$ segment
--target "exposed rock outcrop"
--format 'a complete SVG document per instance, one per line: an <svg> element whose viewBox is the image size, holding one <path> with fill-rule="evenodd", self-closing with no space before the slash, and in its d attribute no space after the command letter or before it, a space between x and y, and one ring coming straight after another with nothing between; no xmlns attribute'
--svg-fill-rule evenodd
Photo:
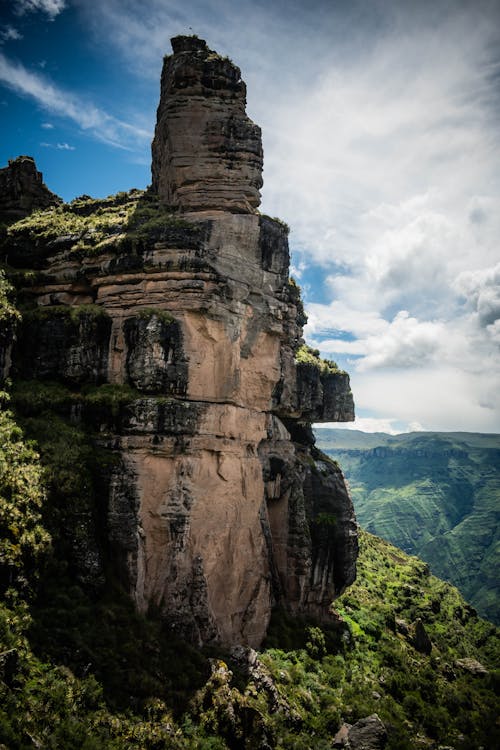
<svg viewBox="0 0 500 750"><path fill-rule="evenodd" d="M461 659L457 659L454 665L474 675L480 675L487 674L488 670L478 661L469 657Z"/></svg>
<svg viewBox="0 0 500 750"><path fill-rule="evenodd" d="M311 420L353 420L354 414L348 376L320 360L298 362L304 316L297 287L289 281L289 255L286 226L256 213L262 156L259 130L244 114L245 87L235 66L209 50L202 40L182 37L173 40L174 53L165 63L153 155L153 184L160 197L136 192L103 201L79 199L59 210L65 229L50 235L50 214L41 233L35 221L11 226L6 242L11 264L19 269L37 268L28 285L18 273L19 297L28 310L12 353L12 376L59 382L69 388L67 398L59 395L56 408L94 433L98 449L114 457L103 484L108 549L103 551L142 612L154 605L173 629L196 642L259 645L266 631L273 605L326 618L332 600L354 579L358 533L351 501L338 465L314 448ZM165 207L165 202L183 209L182 215ZM107 405L110 389L121 397Z"/></svg>
<svg viewBox="0 0 500 750"><path fill-rule="evenodd" d="M430 654L432 649L432 643L426 630L421 618L417 618L414 628L414 633L412 641L415 649L421 653Z"/></svg>
<svg viewBox="0 0 500 750"><path fill-rule="evenodd" d="M373 714L369 716L361 719L353 725L344 723L334 738L332 748L343 748L346 750L383 750L387 742L387 730L377 714Z"/></svg>
<svg viewBox="0 0 500 750"><path fill-rule="evenodd" d="M195 37L182 36L172 39L174 54L165 58L161 80L161 94L154 140L152 146L153 161L152 168L153 188L167 204L187 210L215 209L243 213L254 213L260 202L261 177L263 158L260 129L245 114L246 88L239 69L228 59L209 49L204 41Z"/></svg>
<svg viewBox="0 0 500 750"><path fill-rule="evenodd" d="M7 167L0 169L0 222L6 222L16 221L28 215L37 208L46 208L60 204L62 200L48 189L43 182L42 173L37 170L33 158L28 156L20 156L15 159L10 160Z"/></svg>

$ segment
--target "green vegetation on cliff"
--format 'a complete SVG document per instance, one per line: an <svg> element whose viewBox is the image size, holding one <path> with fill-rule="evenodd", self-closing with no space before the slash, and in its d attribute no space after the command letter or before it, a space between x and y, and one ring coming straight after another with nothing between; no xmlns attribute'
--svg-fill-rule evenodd
<svg viewBox="0 0 500 750"><path fill-rule="evenodd" d="M453 587L433 577L425 564L369 534L362 533L357 582L336 602L342 619L327 626L276 613L266 642L252 671L243 664L239 655L218 649L198 651L176 639L152 611L147 619L136 613L104 558L105 578L88 564L99 515L99 489L95 462L107 460L88 433L53 414L47 406L25 422L26 431L38 440L41 462L9 415L4 415L11 439L2 443L0 465L13 464L9 454L25 456L20 465L28 465L26 489L34 502L18 504L17 533L28 542L30 563L22 569L31 586L14 577L0 607L0 742L10 748L160 749L174 748L218 750L265 747L302 750L329 748L339 727L376 712L388 728L388 749L399 750L446 745L462 750L471 746L496 747L498 633L494 626L478 618ZM18 480L16 471L5 474L0 501L5 518ZM432 646L418 644L417 632L423 626ZM41 520L50 530L53 544L40 524Z"/></svg>
<svg viewBox="0 0 500 750"><path fill-rule="evenodd" d="M41 510L45 495L38 455L30 444L24 441L22 432L14 420L12 413L2 410L0 416L0 593L4 594L10 587L14 587L20 593L25 593L30 580L36 577L38 562L50 544L50 536L41 524ZM0 399L5 399L7 394L0 392Z"/></svg>
<svg viewBox="0 0 500 750"><path fill-rule="evenodd" d="M454 588L431 576L425 564L367 533L362 533L357 582L335 604L342 617L323 624L276 612L265 644L259 654L240 648L229 653L216 647L199 651L176 638L154 610L144 616L135 612L121 566L116 565L109 527L109 483L120 462L108 424L138 396L131 386L88 385L78 392L58 383L17 380L11 388L12 411L6 410L6 395L0 403L0 681L0 745L11 750L78 748L85 750L264 750L329 750L339 728L376 712L387 726L389 750L414 750L447 746L459 750L498 747L498 630L491 624L480 619ZM4 316L0 313L0 334L12 325L16 315L4 280ZM335 517L320 513L323 525L335 525ZM95 409L94 419L84 420L85 409Z"/></svg>
<svg viewBox="0 0 500 750"><path fill-rule="evenodd" d="M190 233L195 239L199 228L184 220L169 208L160 203L157 196L136 189L100 199L94 199L88 196L82 196L68 203L42 210L38 210L8 227L1 243L8 254L9 249L29 243L42 247L51 247L54 251L65 249L85 255L96 255L100 253L124 251L133 252L142 248L147 241L151 242L167 240L175 241L177 233Z"/></svg>
<svg viewBox="0 0 500 750"><path fill-rule="evenodd" d="M335 373L340 371L336 363L332 360L320 358L320 351L305 344L302 344L295 353L295 359L297 363L309 365L316 368L324 375Z"/></svg>
<svg viewBox="0 0 500 750"><path fill-rule="evenodd" d="M0 269L0 337L5 329L9 329L12 324L20 318L20 315L12 300L14 290L12 286L5 277L4 271Z"/></svg>
<svg viewBox="0 0 500 750"><path fill-rule="evenodd" d="M500 436L463 433L414 433L392 436L381 433L374 435L354 431L322 429L316 431L318 447L339 460L349 482L358 520L363 527L427 561L435 574L453 583L484 617L500 624L500 592L498 576L500 565Z"/></svg>

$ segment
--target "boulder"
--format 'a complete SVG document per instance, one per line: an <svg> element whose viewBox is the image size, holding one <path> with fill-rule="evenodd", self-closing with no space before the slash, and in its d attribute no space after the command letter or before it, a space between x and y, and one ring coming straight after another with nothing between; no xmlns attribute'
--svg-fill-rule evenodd
<svg viewBox="0 0 500 750"><path fill-rule="evenodd" d="M417 618L414 627L414 633L412 643L415 649L420 652L426 654L430 654L432 649L432 643L428 635L421 618Z"/></svg>
<svg viewBox="0 0 500 750"><path fill-rule="evenodd" d="M347 750L383 750L387 742L387 732L384 725L376 713L361 719L353 725L344 723L333 739L332 748L344 748Z"/></svg>

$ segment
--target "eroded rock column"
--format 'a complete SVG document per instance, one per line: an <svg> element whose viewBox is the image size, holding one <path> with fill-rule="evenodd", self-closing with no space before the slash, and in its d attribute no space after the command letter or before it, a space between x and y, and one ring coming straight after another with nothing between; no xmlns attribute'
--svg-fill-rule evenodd
<svg viewBox="0 0 500 750"><path fill-rule="evenodd" d="M173 54L165 58L161 80L161 93L154 140L152 146L152 187L167 204L187 210L213 209L241 213L252 213L259 206L263 157L260 128L245 115L246 87L238 67L209 48L203 40L185 36L172 39Z"/></svg>

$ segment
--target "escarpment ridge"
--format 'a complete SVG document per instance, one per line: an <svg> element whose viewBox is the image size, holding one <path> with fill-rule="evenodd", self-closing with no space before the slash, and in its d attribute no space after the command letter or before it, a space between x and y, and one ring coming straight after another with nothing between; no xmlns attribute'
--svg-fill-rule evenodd
<svg viewBox="0 0 500 750"><path fill-rule="evenodd" d="M355 417L348 375L307 348L301 336L305 319L298 288L289 278L289 252L286 225L257 213L262 166L260 131L245 114L245 87L238 68L193 36L172 39L173 54L165 59L152 162L152 190L123 193L100 201L85 197L33 214L9 226L1 248L24 315L15 335L1 344L2 375L14 379L14 401L22 414L48 408L89 434L102 459L95 465L98 489L72 552L79 577L95 586L112 570L142 612L154 606L173 630L197 643L260 644L265 634L273 606L326 618L332 601L355 579L357 529L352 504L339 467L315 447L310 424L315 421L349 421Z"/></svg>

